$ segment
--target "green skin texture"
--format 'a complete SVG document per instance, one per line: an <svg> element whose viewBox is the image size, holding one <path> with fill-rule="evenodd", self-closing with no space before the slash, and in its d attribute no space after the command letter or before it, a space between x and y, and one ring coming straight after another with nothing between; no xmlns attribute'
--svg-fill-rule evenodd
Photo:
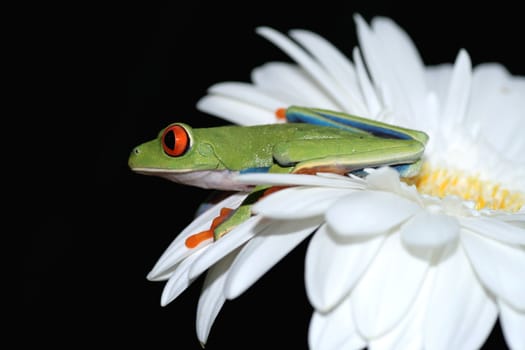
<svg viewBox="0 0 525 350"><path fill-rule="evenodd" d="M386 130L392 130L408 139L387 138L375 136L365 131L334 122L332 126L323 126L306 123L290 123L249 126L226 126L207 128L194 128L182 123L174 123L184 128L190 140L189 148L180 156L174 157L165 153L162 146L163 129L157 138L137 146L131 153L128 163L131 169L137 172L149 175L165 176L170 174L191 173L220 170L233 171L244 171L254 168L269 168L268 173L285 173L327 171L347 173L369 167L407 164L408 166L399 174L403 177L411 177L419 172L422 156L428 137L425 133L337 112L293 106L287 109L287 116L296 113L315 119L324 119L323 115L328 115L351 121L355 121ZM214 236L217 239L251 216L251 206L269 186L256 186L238 209L215 229ZM207 184L201 187L209 188L215 186ZM190 185L200 186L199 182ZM227 189L218 184L218 188Z"/></svg>

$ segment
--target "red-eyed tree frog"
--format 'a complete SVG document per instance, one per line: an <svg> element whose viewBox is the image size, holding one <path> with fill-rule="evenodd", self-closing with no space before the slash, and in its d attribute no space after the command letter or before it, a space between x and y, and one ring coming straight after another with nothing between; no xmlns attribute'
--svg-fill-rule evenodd
<svg viewBox="0 0 525 350"><path fill-rule="evenodd" d="M342 174L360 174L364 168L384 166L391 166L397 169L401 177L411 177L418 174L428 135L422 132L329 110L292 106L286 109L279 110L277 114L286 119L287 123L249 126L230 125L206 128L193 128L183 123L174 123L161 130L157 138L136 147L132 150L128 163L131 169L138 173L163 177L178 183L211 189L242 191L252 191L239 208L228 210L212 225L209 234L216 240L251 215L250 206L268 190L268 186L251 187L236 181L238 174L255 172L291 173L314 174L321 171Z"/></svg>

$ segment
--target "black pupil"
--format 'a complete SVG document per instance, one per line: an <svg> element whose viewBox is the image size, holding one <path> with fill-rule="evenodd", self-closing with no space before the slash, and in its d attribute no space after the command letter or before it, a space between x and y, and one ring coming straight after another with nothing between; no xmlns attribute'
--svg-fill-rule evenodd
<svg viewBox="0 0 525 350"><path fill-rule="evenodd" d="M164 139L164 143L168 149L169 148L170 150L174 150L176 141L175 134L173 130L170 130L165 134Z"/></svg>

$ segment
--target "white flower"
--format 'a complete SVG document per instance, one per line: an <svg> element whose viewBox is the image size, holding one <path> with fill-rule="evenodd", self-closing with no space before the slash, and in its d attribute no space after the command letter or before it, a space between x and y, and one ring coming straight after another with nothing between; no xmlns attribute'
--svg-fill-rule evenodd
<svg viewBox="0 0 525 350"><path fill-rule="evenodd" d="M274 113L278 108L295 105L332 109L425 131L431 137L425 152L423 172L410 183L400 181L398 173L389 168L369 169L365 179L330 174L306 175L245 174L244 182L294 186L278 191L253 206L255 215L216 242L204 242L190 249L184 243L189 236L206 229L222 207L236 207L246 194L234 195L205 213L180 234L162 256L150 275L150 279L168 279L162 299L164 305L181 293L195 278L209 268L197 312L197 333L201 342L205 342L214 319L225 301L239 295L306 237L315 231L307 250L305 280L308 297L315 310L310 324L309 343L313 349L403 348L418 349L473 349L482 346L499 316L507 345L514 349L525 349L525 158L525 78L510 75L500 64L485 64L472 69L468 54L461 49L454 65L424 66L410 38L388 18L375 18L370 27L356 15L360 47L354 49L352 63L321 37L306 30L290 31L291 39L269 28L259 28L258 32L283 50L298 64L271 62L255 69L252 75L253 84L232 82L216 84L198 104L200 109L235 123L246 125L278 122Z"/></svg>

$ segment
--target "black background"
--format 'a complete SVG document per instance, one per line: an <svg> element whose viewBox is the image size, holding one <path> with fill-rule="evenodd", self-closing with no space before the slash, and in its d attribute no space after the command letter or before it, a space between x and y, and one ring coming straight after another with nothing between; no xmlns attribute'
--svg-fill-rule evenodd
<svg viewBox="0 0 525 350"><path fill-rule="evenodd" d="M248 81L251 69L270 60L290 60L280 50L255 33L256 26L267 25L282 31L301 27L319 33L348 55L357 43L353 13L360 13L368 22L375 14L391 17L406 30L416 43L426 64L453 62L460 48L466 48L474 64L495 61L503 63L513 74L524 75L523 30L519 9L500 2L461 8L458 3L448 4L434 2L415 6L387 1L290 3L253 2L240 4L194 1L186 4L154 5L139 4L86 6L57 5L27 8L14 30L25 34L18 44L28 53L19 56L25 74L18 80L31 95L20 108L27 112L19 145L29 146L22 159L31 170L24 172L24 188L30 189L23 199L24 220L20 223L28 240L24 256L24 305L27 335L23 340L58 347L77 348L83 345L121 347L133 345L150 348L200 349L195 333L195 315L202 277L167 307L160 307L160 297L164 283L149 282L144 278L168 244L191 220L192 213L210 192L131 173L127 166L127 157L133 146L154 137L161 128L173 121L184 121L195 126L221 125L226 122L195 110L195 104L210 85L225 80ZM213 328L206 349L241 347L307 348L306 337L311 311L304 292L303 278L304 242L243 295L226 303ZM497 326L485 348L502 343L501 332Z"/></svg>

